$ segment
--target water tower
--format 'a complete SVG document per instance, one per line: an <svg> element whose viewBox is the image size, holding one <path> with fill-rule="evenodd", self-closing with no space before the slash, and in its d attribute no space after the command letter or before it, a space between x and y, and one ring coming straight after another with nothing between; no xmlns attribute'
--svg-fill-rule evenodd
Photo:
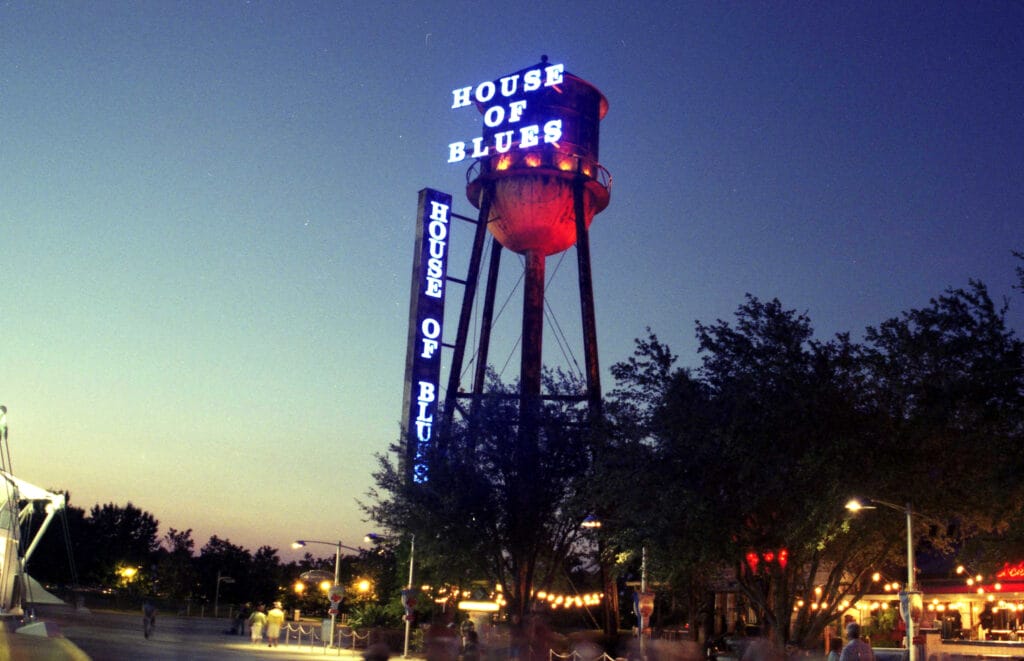
<svg viewBox="0 0 1024 661"><path fill-rule="evenodd" d="M523 255L525 262L521 357L521 428L530 426L530 412L540 403L546 258L576 246L587 390L585 397L592 417L600 412L601 393L588 231L594 216L609 204L611 176L599 163L599 123L608 111L608 102L595 86L563 70L562 65L550 65L545 56L539 64L482 85L474 92L474 101L484 118L483 138L474 141L474 162L467 172L467 198L480 211L449 377L444 413L446 423L450 423L459 397L477 401L483 389L499 265L503 248ZM497 239L492 245L480 327L479 350L471 392L461 392L459 380L463 364L471 310L480 271L485 230ZM481 102L481 97L492 98L503 105Z"/></svg>

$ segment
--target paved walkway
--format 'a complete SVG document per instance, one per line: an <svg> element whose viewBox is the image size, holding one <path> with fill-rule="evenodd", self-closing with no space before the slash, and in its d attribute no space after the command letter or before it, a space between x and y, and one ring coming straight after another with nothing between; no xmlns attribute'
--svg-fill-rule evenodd
<svg viewBox="0 0 1024 661"><path fill-rule="evenodd" d="M228 635L224 632L231 622L226 619L166 616L158 615L156 630L148 640L142 635L141 614L101 611L76 610L70 607L53 607L38 611L38 622L35 626L43 630L39 636L15 633L16 623L12 622L0 628L0 659L56 661L115 661L181 659L190 661L246 659L271 659L278 661L343 658L349 661L361 658L363 650L327 648L312 639L311 631L320 629L317 622L288 623L294 629L287 644L283 635L278 647L270 647L265 643L254 645L247 636ZM300 623L305 633L300 640L296 640L296 628Z"/></svg>

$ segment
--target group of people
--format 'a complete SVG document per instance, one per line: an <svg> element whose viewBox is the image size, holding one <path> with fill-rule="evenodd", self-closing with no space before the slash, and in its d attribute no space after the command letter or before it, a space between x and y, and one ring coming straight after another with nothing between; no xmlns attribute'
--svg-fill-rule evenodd
<svg viewBox="0 0 1024 661"><path fill-rule="evenodd" d="M285 620L285 616L281 601L273 602L273 607L268 611L265 605L261 604L253 608L251 603L246 603L240 610L235 622L233 633L244 636L246 625L248 623L252 644L262 644L265 639L269 647L277 647Z"/></svg>

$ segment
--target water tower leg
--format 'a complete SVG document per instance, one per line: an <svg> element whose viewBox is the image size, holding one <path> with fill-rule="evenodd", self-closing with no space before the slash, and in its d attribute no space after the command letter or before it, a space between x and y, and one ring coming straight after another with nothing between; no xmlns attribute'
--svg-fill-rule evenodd
<svg viewBox="0 0 1024 661"><path fill-rule="evenodd" d="M573 186L576 229L577 238L576 247L578 262L579 282L585 362L587 381L589 413L592 420L599 418L602 411L602 401L596 328L596 321L589 244L589 236L585 221L584 198L584 181L582 177L578 177Z"/></svg>
<svg viewBox="0 0 1024 661"><path fill-rule="evenodd" d="M497 240L493 241L488 271L483 308L482 312L480 338L472 393L474 397L474 409L479 395L483 393L485 382L490 337L492 326L497 284L502 251L503 247ZM476 411L471 410L471 419Z"/></svg>
<svg viewBox="0 0 1024 661"><path fill-rule="evenodd" d="M528 251L525 255L526 262L521 353L521 370L520 435L528 442L534 435L532 431L539 412L541 384L545 260L545 255L535 251Z"/></svg>
<svg viewBox="0 0 1024 661"><path fill-rule="evenodd" d="M478 280L481 258L486 232L487 221L490 215L491 195L486 185L481 192L478 218L466 281L450 370L443 412L442 434L450 429L456 406L456 398L459 391L459 386L473 304Z"/></svg>

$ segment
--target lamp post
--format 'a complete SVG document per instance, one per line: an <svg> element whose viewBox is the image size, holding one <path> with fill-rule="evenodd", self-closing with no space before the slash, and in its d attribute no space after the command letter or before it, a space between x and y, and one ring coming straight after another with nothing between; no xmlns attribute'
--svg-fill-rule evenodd
<svg viewBox="0 0 1024 661"><path fill-rule="evenodd" d="M219 596L220 586L222 582L227 583L234 583L234 579L229 576L222 576L220 572L218 571L215 590L215 595L214 618L218 617L219 601ZM134 575L134 570L131 574Z"/></svg>
<svg viewBox="0 0 1024 661"><path fill-rule="evenodd" d="M862 509L875 509L879 505L904 513L906 518L907 575L907 583L903 591L906 596L906 622L908 661L918 661L914 643L915 627L912 610L913 604L913 595L916 591L912 518L912 505L908 502L904 507L884 501L875 499L866 499L862 501L853 498L846 504L846 508L852 512L856 512Z"/></svg>
<svg viewBox="0 0 1024 661"><path fill-rule="evenodd" d="M413 534L410 541L410 553L409 560L408 579L406 588L410 596L413 588L415 548L415 535ZM405 630L404 635L403 658L408 658L411 624L411 617L407 614L405 618ZM390 539L374 533L368 533L363 540L367 542L372 542Z"/></svg>
<svg viewBox="0 0 1024 661"><path fill-rule="evenodd" d="M598 569L603 594L602 605L603 631L609 639L617 638L618 632L617 595L612 579L612 573L607 566L605 558L604 539L601 534L596 534ZM597 531L602 527L602 520L590 513L581 523L581 527Z"/></svg>
<svg viewBox="0 0 1024 661"><path fill-rule="evenodd" d="M334 574L334 580L332 588L336 588L339 583L339 574L341 551L344 548L359 553L363 551L360 549L344 545L340 540L336 542L331 542L316 540L297 540L291 544L294 549L302 548L310 544L318 544L330 546L334 546L336 551L335 555ZM337 607L332 604L331 613L331 624L329 638L329 646L334 648L334 643L336 616Z"/></svg>

